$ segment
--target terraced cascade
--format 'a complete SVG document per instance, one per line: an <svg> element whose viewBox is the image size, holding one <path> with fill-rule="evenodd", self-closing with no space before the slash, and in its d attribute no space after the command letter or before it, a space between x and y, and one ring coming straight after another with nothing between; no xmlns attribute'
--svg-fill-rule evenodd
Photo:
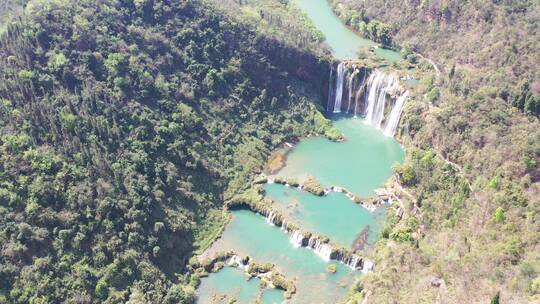
<svg viewBox="0 0 540 304"><path fill-rule="evenodd" d="M344 247L351 247L357 240L366 244L375 241L380 231L385 215L385 208L379 208L372 212L360 205L352 202L350 198L343 193L338 193L332 192L325 196L317 196L305 191L277 184L266 184L265 189L268 197L274 201L273 207L280 211L282 214L300 224L301 227L311 232L326 236L336 243Z"/></svg>
<svg viewBox="0 0 540 304"><path fill-rule="evenodd" d="M243 271L234 267L225 267L218 272L210 275L208 279L203 279L199 291L199 297L198 301L201 303L214 303L227 302L235 298L239 304L246 304L253 303L257 300L261 300L265 303L277 304L284 301L283 291L275 289L262 288L261 280L254 278L247 280Z"/></svg>
<svg viewBox="0 0 540 304"><path fill-rule="evenodd" d="M329 262L323 259L311 249L295 245L289 235L276 226L269 224L264 217L248 210L238 210L232 212L233 218L220 239L207 251L205 255L212 256L222 251L232 250L241 255L248 255L256 260L275 264L283 275L294 281L296 288L296 293L289 303L334 303L345 295L348 287L353 281L354 275L361 272L352 270L344 264L333 261ZM336 273L328 272L327 267L332 264L336 265ZM199 303L207 303L199 301Z"/></svg>
<svg viewBox="0 0 540 304"><path fill-rule="evenodd" d="M376 196L376 189L383 187L392 174L391 166L404 160L405 152L393 137L408 95L400 86L398 78L380 71L360 67L347 60L355 58L357 50L371 48L375 43L357 36L340 22L325 0L293 0L325 35L339 62L331 65L327 112L327 116L346 138L343 142L335 142L319 137L304 138L294 145L286 144L289 148L284 165L271 175L269 181L278 176L304 183L313 176L325 190L318 195L280 184L265 184L266 199L255 202L238 202L227 204L233 217L220 237L199 259L205 259L230 251L263 263L271 263L289 280L294 282L296 293L285 303L338 303L345 297L355 277L373 269L373 263L364 257L364 249L378 238L386 211L383 205L373 211L358 203L361 198L366 199ZM225 268L202 279L198 303L227 303L222 293L235 296L240 303L258 300L262 303L274 303L282 300L283 293L275 289L261 290L259 282ZM374 52L390 61L398 60L400 54L378 48ZM388 197L382 199L377 200L387 203L393 201Z"/></svg>

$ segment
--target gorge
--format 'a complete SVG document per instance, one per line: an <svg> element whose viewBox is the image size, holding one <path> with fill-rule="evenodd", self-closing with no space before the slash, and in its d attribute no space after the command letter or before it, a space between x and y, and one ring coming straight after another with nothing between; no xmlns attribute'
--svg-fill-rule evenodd
<svg viewBox="0 0 540 304"><path fill-rule="evenodd" d="M0 11L0 304L76 303L177 304L295 304L540 303L540 69L540 1L504 1L290 0L77 0L1 0Z"/></svg>
<svg viewBox="0 0 540 304"><path fill-rule="evenodd" d="M312 176L325 187L336 186L338 192L319 197L288 185L266 184L261 190L270 204L263 211L250 208L233 208L231 221L221 236L202 256L206 259L226 251L232 251L241 256L247 256L259 263L273 263L288 278L292 278L296 287L296 293L286 303L334 303L343 298L354 277L375 267L371 261L362 257L362 253L352 249L353 242L362 234L367 232L366 242L376 241L385 216L385 208L381 207L372 212L352 201L352 196L372 197L377 187L382 187L392 173L391 167L394 163L404 161L404 152L398 143L393 139L409 92L400 85L399 78L382 70L363 67L353 59L356 50L375 45L352 33L353 37L343 50L343 40L334 38L345 29L347 36L351 34L332 13L325 1L318 1L316 5L306 6L306 1L296 1L297 5L310 17L319 16L312 21L324 32L328 30L328 24L322 21L330 19L338 30L325 33L327 40L339 61L330 65L326 109L327 115L346 138L343 142L333 142L321 137L303 138L288 154L285 166L269 179L270 183L275 176L295 179L301 184ZM207 303L210 294L221 292L219 276L212 274L202 280L199 303ZM376 52L379 56L395 59L396 55L390 51ZM335 271L330 272L326 269L328 265L334 265ZM259 298L264 303L277 303ZM341 188L347 189L348 193L342 193ZM321 290L315 294L311 290Z"/></svg>

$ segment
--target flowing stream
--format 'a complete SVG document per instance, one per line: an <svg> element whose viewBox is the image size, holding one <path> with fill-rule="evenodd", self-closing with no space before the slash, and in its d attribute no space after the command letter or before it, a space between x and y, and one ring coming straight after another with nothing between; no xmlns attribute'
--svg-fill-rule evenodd
<svg viewBox="0 0 540 304"><path fill-rule="evenodd" d="M325 187L336 186L343 187L355 195L366 198L375 195L374 190L383 186L392 173L391 165L403 161L405 154L398 142L393 139L408 93L399 89L397 78L377 70L370 71L354 66L347 66L345 60L355 58L358 50L375 46L374 42L361 38L351 31L335 16L326 0L293 0L313 21L315 25L325 34L327 42L340 62L331 68L327 110L329 117L346 138L344 142L332 142L324 138L307 138L300 141L289 154L285 166L277 175L288 178L294 178L301 182L312 176ZM273 263L281 273L294 282L297 292L287 303L337 303L345 297L354 279L372 266L368 260L360 262L360 256L352 256L345 259L336 259L331 245L314 238L307 238L302 231L308 231L328 238L332 244L351 250L360 238L370 244L378 238L385 215L385 207L372 212L352 201L345 193L331 193L320 197L298 189L277 184L266 184L266 196L274 201L272 208L301 227L301 231L288 231L273 224L276 214L272 212L263 216L249 210L232 210L232 219L219 239L205 253L206 257L225 251L232 251L241 256L249 255L256 263ZM227 267L202 280L198 293L198 304L228 303L232 296L240 303L284 303L283 292L275 289L263 288L258 279L247 280L241 270ZM390 61L399 60L399 53L378 48L375 53ZM335 265L335 272L329 270L328 265Z"/></svg>
<svg viewBox="0 0 540 304"><path fill-rule="evenodd" d="M370 40L362 38L345 26L341 20L334 14L327 0L292 0L297 5L308 15L315 25L325 36L327 42L332 49L334 55L337 59L342 60L356 58L359 50L367 50L371 47L378 46L378 44ZM380 48L376 48L375 53L380 57L393 62L400 60L400 54L391 50Z"/></svg>

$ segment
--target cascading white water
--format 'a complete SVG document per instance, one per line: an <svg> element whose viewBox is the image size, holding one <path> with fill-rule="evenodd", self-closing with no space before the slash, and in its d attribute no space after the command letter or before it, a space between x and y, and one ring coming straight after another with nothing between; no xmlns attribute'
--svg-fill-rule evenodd
<svg viewBox="0 0 540 304"><path fill-rule="evenodd" d="M347 113L350 113L350 110L352 102L352 98L355 80L356 75L360 72L359 71L358 69L355 69L353 73L350 76L348 82L348 98Z"/></svg>
<svg viewBox="0 0 540 304"><path fill-rule="evenodd" d="M346 66L344 62L341 62L338 66L337 70L336 91L334 106L333 113L337 113L341 112L341 107L343 92L344 81L346 73Z"/></svg>
<svg viewBox="0 0 540 304"><path fill-rule="evenodd" d="M329 84L328 95L327 108L327 112L331 111L330 110L330 106L332 99L332 94L333 74L333 68L331 63L330 65L330 73Z"/></svg>
<svg viewBox="0 0 540 304"><path fill-rule="evenodd" d="M364 273L368 273L373 271L374 267L374 263L368 260L364 260L363 263L362 272Z"/></svg>
<svg viewBox="0 0 540 304"><path fill-rule="evenodd" d="M300 233L300 231L296 230L291 234L290 239L290 240L294 247L301 247L303 242L304 237L303 234Z"/></svg>
<svg viewBox="0 0 540 304"><path fill-rule="evenodd" d="M370 76L368 80L368 93L366 111L366 119L368 123L371 123L375 110L377 99L380 91L381 79L384 78L384 74L376 70Z"/></svg>
<svg viewBox="0 0 540 304"><path fill-rule="evenodd" d="M345 62L340 62L336 70L336 75L334 78L334 69L330 67L330 74L328 98L327 111L330 112L331 101L333 96L333 112L337 113L341 112L344 86L347 80L348 92L348 98L347 113L351 113L351 107L355 107L352 110L355 116L358 114L359 100L360 96L366 96L366 106L364 112L365 118L367 123L379 129L385 119L385 106L387 98L391 93L394 94L399 90L399 85L398 78L393 75L388 75L378 70L373 71L368 78L365 68L360 85L356 81L357 76L360 71L356 67L347 79L347 68ZM391 137L395 134L399 121L408 93L409 92L405 92L398 97L386 122L384 129L384 134ZM333 87L334 79L335 77L335 87ZM362 94L365 90L367 94ZM358 90L354 93L357 86Z"/></svg>
<svg viewBox="0 0 540 304"><path fill-rule="evenodd" d="M358 100L362 93L365 89L366 75L366 69L363 69L363 74L360 86L355 95L354 111L354 115L355 117L357 116Z"/></svg>
<svg viewBox="0 0 540 304"><path fill-rule="evenodd" d="M386 101L386 97L388 93L398 88L398 81L396 77L392 75L387 75L377 70L371 74L368 84L369 89L368 102L366 117L367 122L373 126L380 129L382 121L384 117L384 110Z"/></svg>
<svg viewBox="0 0 540 304"><path fill-rule="evenodd" d="M315 237L311 237L308 241L308 248L314 249L313 248L315 247L317 239Z"/></svg>
<svg viewBox="0 0 540 304"><path fill-rule="evenodd" d="M379 70L375 70L367 78L367 72L365 68L360 83L357 83L357 76L361 69L355 67L354 71L347 77L347 68L345 62L341 62L337 67L334 78L334 69L330 67L330 76L328 98L327 111L330 112L330 107L332 98L334 99L333 106L333 112L337 113L341 112L342 103L345 81L347 81L348 91L348 98L347 113L351 113L351 107L353 107L352 113L356 116L358 114L359 100L360 96L365 96L366 102L365 110L363 112L367 123L379 129L382 129L382 124L385 119L385 108L387 96L394 95L399 92L399 82L397 77L393 75L387 75ZM389 116L386 121L383 131L385 135L392 137L395 133L409 92L405 92L396 99ZM333 87L334 81L335 77L335 87Z"/></svg>
<svg viewBox="0 0 540 304"><path fill-rule="evenodd" d="M266 218L267 223L272 224L270 225L274 225L274 220L276 215L273 211L269 212Z"/></svg>
<svg viewBox="0 0 540 304"><path fill-rule="evenodd" d="M313 237L311 240L310 238L308 245L313 249L316 254L320 256L323 260L328 261L330 261L332 252L333 251L331 246L325 243L322 243L320 240L316 239L312 241Z"/></svg>
<svg viewBox="0 0 540 304"><path fill-rule="evenodd" d="M354 255L351 257L349 257L349 258L346 264L347 264L348 267L354 270L358 269L358 266L361 259L358 256Z"/></svg>
<svg viewBox="0 0 540 304"><path fill-rule="evenodd" d="M237 255L233 255L229 260L227 264L230 266L237 267L243 269L248 269L246 268L250 265L244 263L244 261Z"/></svg>
<svg viewBox="0 0 540 304"><path fill-rule="evenodd" d="M384 134L387 136L393 137L395 134L397 127L399 123L400 117L403 110L404 105L409 93L407 90L405 93L398 97L393 107L389 117L387 120L385 129L384 130Z"/></svg>

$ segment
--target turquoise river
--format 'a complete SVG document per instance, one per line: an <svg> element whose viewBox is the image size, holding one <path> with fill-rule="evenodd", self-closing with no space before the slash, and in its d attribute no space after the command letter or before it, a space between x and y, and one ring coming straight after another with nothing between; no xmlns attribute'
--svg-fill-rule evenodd
<svg viewBox="0 0 540 304"><path fill-rule="evenodd" d="M361 197L373 196L375 189L383 186L392 173L392 165L403 161L405 154L399 143L390 137L384 136L382 132L365 123L363 119L340 114L333 114L329 117L346 138L345 142L336 143L323 138L307 138L300 141L288 155L286 164L277 175L301 181L311 175L325 186L340 186ZM310 249L293 246L287 233L268 223L263 216L247 210L232 211L232 219L219 239L204 253L208 257L220 252L232 250L241 256L249 255L256 263L274 263L279 271L296 284L297 293L286 303L339 303L346 295L356 276L362 275L362 271L353 271L345 265L334 261L325 261ZM368 242L374 242L378 236L385 215L384 208L371 212L352 201L343 193L333 193L320 197L292 188L276 184L266 184L265 188L267 196L275 202L275 208L306 230L327 237L335 244L349 248L361 231L368 231ZM198 304L227 303L234 297L239 303L281 303L285 301L281 290L263 288L259 279L246 280L243 270L227 267L202 280L198 293ZM375 46L374 42L361 38L351 31L335 16L326 0L293 0L324 34L337 59L343 60L355 57L358 50ZM375 49L378 55L392 61L399 59L399 54L389 50ZM336 266L336 273L327 272L327 268L331 263Z"/></svg>

